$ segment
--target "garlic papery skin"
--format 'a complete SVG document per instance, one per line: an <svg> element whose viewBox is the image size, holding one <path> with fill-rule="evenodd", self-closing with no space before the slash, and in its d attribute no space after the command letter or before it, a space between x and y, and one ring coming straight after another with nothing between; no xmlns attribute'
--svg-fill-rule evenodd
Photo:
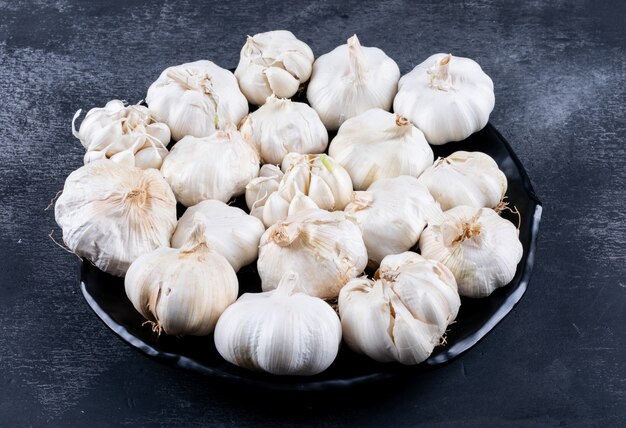
<svg viewBox="0 0 626 428"><path fill-rule="evenodd" d="M189 335L202 336L212 332L219 317L226 308L236 300L238 292L238 280L235 272L225 257L216 252L206 240L203 223L199 223L194 228L188 241L180 248L161 248L139 257L130 267L125 278L125 290L129 299L137 311L152 323L154 331L177 336Z"/></svg>
<svg viewBox="0 0 626 428"><path fill-rule="evenodd" d="M386 257L382 262L375 281L365 277L352 280L340 292L338 303L344 340L353 351L364 354L377 361L384 362L396 361L406 365L414 365L426 360L441 340L449 324L456 318L460 305L460 299L454 277L447 267L438 262L426 259L416 253L407 252L400 254Z"/></svg>
<svg viewBox="0 0 626 428"><path fill-rule="evenodd" d="M494 107L495 101L493 82L477 63L471 59L440 53L431 56L400 79L396 96L393 105L395 112L407 118L422 131L430 144L439 145L454 141L459 141L484 128Z"/></svg>
<svg viewBox="0 0 626 428"><path fill-rule="evenodd" d="M350 200L352 189L352 183L346 170L327 155L291 153L285 156L282 166L284 175L274 174L272 181L260 178L250 183L247 188L247 202L252 214L261 219L267 228L286 217L291 203L297 194L301 193L311 199L315 206L328 211L343 210ZM265 185L266 193L254 189L259 189L260 185ZM254 197L258 198L255 202Z"/></svg>
<svg viewBox="0 0 626 428"><path fill-rule="evenodd" d="M319 57L314 63L312 75L307 92L307 98L310 104L317 112L328 130L336 130L348 119L364 112L372 108L390 109L397 90L400 72L396 63L381 50L377 48L361 46L356 35L347 40L347 45L341 45L330 52Z"/></svg>
<svg viewBox="0 0 626 428"><path fill-rule="evenodd" d="M426 187L420 183L414 176L400 176L395 178L378 180L371 185L367 191L358 191L353 193L352 200L345 209L346 214L357 222L361 229L368 254L370 268L376 268L384 257L393 254L397 254L408 250L417 244L419 237L430 220L440 218L441 210Z"/></svg>
<svg viewBox="0 0 626 428"><path fill-rule="evenodd" d="M101 270L116 276L123 276L132 262L142 255L160 247L168 247L176 225L176 201L170 187L157 170L151 169L143 170L133 167L118 164L110 160L102 159L88 164L71 173L66 180L63 190L55 205L55 215L56 221L63 231L63 239L68 248L79 256L88 259Z"/></svg>
<svg viewBox="0 0 626 428"><path fill-rule="evenodd" d="M474 152L458 151L445 158L440 158L420 175L418 180L425 185L433 196L439 203L443 210L448 210L456 206L462 205L480 207L496 208L504 198L507 188L507 179L505 175L499 168L494 159L482 152Z"/></svg>
<svg viewBox="0 0 626 428"><path fill-rule="evenodd" d="M186 136L203 137L209 136L219 129L224 129L227 124L237 124L248 114L248 102L240 90L235 76L229 71L218 66L210 61L203 60L166 68L148 90L146 101L150 109L160 121L165 123L169 126L173 139L177 141Z"/></svg>
<svg viewBox="0 0 626 428"><path fill-rule="evenodd" d="M455 276L460 295L475 298L485 297L491 294L495 289L507 285L514 277L517 265L521 259L523 251L516 227L509 221L500 217L493 209L464 206L458 206L443 213L440 220L430 223L420 236L419 245L422 256L439 261L448 267Z"/></svg>
<svg viewBox="0 0 626 428"><path fill-rule="evenodd" d="M277 375L315 375L327 369L336 358L341 340L341 324L335 311L322 300L297 291L302 282L294 272L288 272L283 277L275 290L259 293L247 293L243 295L222 314L215 329L214 339L217 350L224 359L238 366L252 370L266 372Z"/></svg>
<svg viewBox="0 0 626 428"><path fill-rule="evenodd" d="M208 199L215 199L225 202L236 196L243 194L248 183L259 175L259 158L257 153L250 143L243 139L233 126L229 126L222 130L218 131L210 136L201 138L188 136L179 141L173 148L161 167L161 173L172 188L178 202L188 207Z"/></svg>
<svg viewBox="0 0 626 428"><path fill-rule="evenodd" d="M248 36L240 54L240 60L235 72L241 90L251 104L262 105L270 95L274 94L281 98L289 98L296 94L301 84L307 82L311 74L314 57L313 52L307 44L297 39L290 31L282 30L277 30Z"/></svg>
<svg viewBox="0 0 626 428"><path fill-rule="evenodd" d="M325 151L328 145L328 133L316 112L307 104L270 96L264 105L247 116L240 128L241 135L254 142L261 157L263 163L276 164L281 164L285 156L290 152L303 153L321 153Z"/></svg>
<svg viewBox="0 0 626 428"><path fill-rule="evenodd" d="M267 291L276 288L284 274L291 270L296 270L300 276L300 286L305 293L317 297L331 299L337 297L340 289L351 279L361 274L367 265L367 253L359 227L345 217L343 212L330 212L319 209L302 210L271 226L261 237L257 267L262 283L263 290Z"/></svg>
<svg viewBox="0 0 626 428"><path fill-rule="evenodd" d="M365 190L375 181L382 178L391 178L403 175L419 176L428 166L432 165L434 158L433 152L421 131L414 126L404 117L379 109L371 109L344 122L336 136L331 142L329 149L330 156L348 171L356 190Z"/></svg>
<svg viewBox="0 0 626 428"><path fill-rule="evenodd" d="M159 168L168 151L166 147L170 141L170 131L167 125L156 121L152 113L143 105L126 105L122 100L111 100L102 108L93 108L87 113L80 126L76 131L75 122L83 110L78 110L72 121L72 132L87 150L84 160L85 164L98 159L109 158L116 162L138 167L143 169L148 168Z"/></svg>
<svg viewBox="0 0 626 428"><path fill-rule="evenodd" d="M206 241L210 243L211 247L227 259L236 272L242 267L255 261L258 255L258 247L260 239L265 230L263 223L255 217L249 215L239 208L231 206L217 200L206 200L188 208L179 220L171 241L172 248L182 248L191 237L195 226L199 223L203 224Z"/></svg>
<svg viewBox="0 0 626 428"><path fill-rule="evenodd" d="M250 214L262 220L265 203L269 197L271 195L278 190L283 174L279 167L269 164L265 164L260 169L258 177L250 181L246 186L245 195L246 203L250 211Z"/></svg>

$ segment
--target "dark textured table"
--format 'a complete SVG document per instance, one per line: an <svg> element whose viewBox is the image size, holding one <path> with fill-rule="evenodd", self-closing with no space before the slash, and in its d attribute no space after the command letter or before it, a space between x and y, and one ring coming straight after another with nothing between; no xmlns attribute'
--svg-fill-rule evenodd
<svg viewBox="0 0 626 428"><path fill-rule="evenodd" d="M626 425L626 202L626 109L625 4L611 6L588 2L458 2L446 5L397 1L297 3L285 1L226 3L110 1L106 2L26 1L0 1L0 338L0 426L231 425L401 425L432 424L437 426ZM108 99L142 100L149 85L166 66L204 58L228 68L235 67L246 34L284 28L292 30L320 56L357 32L363 44L381 47L406 72L434 52L447 52L476 59L495 82L496 104L491 120L510 142L524 164L545 207L535 270L529 289L519 305L483 342L455 362L438 370L367 389L319 395L275 395L260 391L243 391L153 361L130 349L101 323L84 302L78 290L78 259L55 246L47 235L56 228L52 211L43 211L70 172L82 164L83 147L70 133L70 121L75 109L102 106Z"/></svg>

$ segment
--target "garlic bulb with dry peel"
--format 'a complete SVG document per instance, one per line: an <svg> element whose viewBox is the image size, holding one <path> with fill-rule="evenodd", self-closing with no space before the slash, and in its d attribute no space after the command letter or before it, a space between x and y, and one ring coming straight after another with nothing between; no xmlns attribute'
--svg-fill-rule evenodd
<svg viewBox="0 0 626 428"><path fill-rule="evenodd" d="M203 60L167 68L149 88L146 98L146 102L159 121L166 123L169 127L174 140L179 140L186 136L206 137L229 124L238 124L248 112L248 102L240 90L235 76L229 71L218 66L210 61Z"/></svg>
<svg viewBox="0 0 626 428"><path fill-rule="evenodd" d="M204 231L204 224L198 223L194 228L188 241L180 248L160 248L140 257L132 263L125 278L125 290L129 299L137 311L153 324L153 330L176 336L185 335L203 336L211 333L219 317L226 308L236 300L238 292L238 279L229 262L208 245Z"/></svg>
<svg viewBox="0 0 626 428"><path fill-rule="evenodd" d="M373 108L390 109L397 89L400 72L396 63L381 50L377 48L361 46L356 35L347 40L347 45L341 45L330 52L319 57L314 63L312 75L307 92L307 98L312 107L316 110L325 126L329 130L336 130L348 119Z"/></svg>
<svg viewBox="0 0 626 428"><path fill-rule="evenodd" d="M179 141L173 148L161 167L161 173L172 188L178 202L186 206L194 205L206 199L215 199L225 202L236 196L243 194L246 186L252 179L256 178L259 172L259 158L255 149L236 130L234 126L230 125L223 130L218 131L210 136L201 138L188 136Z"/></svg>
<svg viewBox="0 0 626 428"><path fill-rule="evenodd" d="M262 105L270 95L274 94L282 98L289 98L296 94L300 86L308 80L311 74L314 57L313 53L307 44L299 40L289 31L276 30L249 36L241 51L239 63L234 73L238 80L241 90L251 104Z"/></svg>
<svg viewBox="0 0 626 428"><path fill-rule="evenodd" d="M419 246L422 256L441 262L451 270L456 279L460 295L475 298L488 296L497 288L507 285L514 277L517 265L521 259L523 251L516 227L509 221L500 217L493 209L464 206L458 206L445 212L438 221L430 223L420 237Z"/></svg>
<svg viewBox="0 0 626 428"><path fill-rule="evenodd" d="M420 235L430 219L438 219L441 215L441 210L426 187L418 182L417 178L410 176L400 176L395 178L378 180L371 185L367 191L358 191L353 193L352 200L345 209L346 213L357 222L361 229L368 254L370 267L375 268L385 256L401 253L408 250L417 244Z"/></svg>
<svg viewBox="0 0 626 428"><path fill-rule="evenodd" d="M471 59L440 53L431 56L400 79L397 93L393 104L395 112L407 118L422 131L430 144L439 145L454 141L459 141L482 129L487 123L495 102L493 83L491 79L476 62Z"/></svg>
<svg viewBox="0 0 626 428"><path fill-rule="evenodd" d="M401 254L385 257L377 274L377 280L370 280L365 277L351 280L340 292L338 304L344 340L352 350L382 362L396 361L407 365L418 364L429 357L435 346L439 344L449 324L456 318L460 305L460 300L454 276L442 263L426 259L416 253L406 252Z"/></svg>
<svg viewBox="0 0 626 428"><path fill-rule="evenodd" d="M289 152L304 153L320 153L325 151L328 144L328 134L318 115L311 107L304 103L294 102L288 99L282 99L271 96L264 105L247 116L240 128L241 135L254 142L261 157L263 163L281 164L284 158Z"/></svg>
<svg viewBox="0 0 626 428"><path fill-rule="evenodd" d="M369 110L344 122L329 147L329 154L348 171L356 190L365 190L375 181L382 178L389 178L405 175L418 176L429 166L433 163L434 155L422 132L414 126L406 119L398 115L377 108Z"/></svg>
<svg viewBox="0 0 626 428"><path fill-rule="evenodd" d="M182 248L191 237L195 227L199 223L204 224L204 234L211 247L227 259L235 271L239 271L240 268L251 263L257 258L259 241L265 230L263 223L255 217L249 215L239 208L231 206L217 200L206 200L188 208L179 220L171 241L172 248Z"/></svg>
<svg viewBox="0 0 626 428"><path fill-rule="evenodd" d="M284 174L277 165L265 164L260 169L258 177L250 181L246 186L245 195L246 203L250 211L250 214L262 220L263 216L264 205L268 198L279 188L280 182Z"/></svg>
<svg viewBox="0 0 626 428"><path fill-rule="evenodd" d="M342 210L349 201L352 191L352 183L347 172L330 157L324 154L320 155L304 155L296 153L289 153L284 159L282 166L284 175L274 174L272 178L258 178L250 182L247 187L246 199L252 215L257 216L268 227L287 216L290 204L297 194L301 193L309 197L318 207L329 211ZM264 186L265 193L259 191L260 186Z"/></svg>
<svg viewBox="0 0 626 428"><path fill-rule="evenodd" d="M439 203L444 211L460 205L480 207L496 208L504 198L507 188L507 179L505 175L499 168L493 158L483 152L474 152L458 151L445 158L440 158L420 175L419 181L427 187L432 195Z"/></svg>
<svg viewBox="0 0 626 428"><path fill-rule="evenodd" d="M310 209L299 211L267 229L261 239L257 267L262 283L262 289L266 291L276 288L284 274L291 270L297 271L301 277L300 286L303 291L310 295L323 298L336 298L341 288L351 279L362 273L367 263L367 253L359 228L347 218L343 212L330 212L319 209Z"/></svg>
<svg viewBox="0 0 626 428"><path fill-rule="evenodd" d="M74 136L78 138L87 150L84 159L85 164L97 160L107 158L117 162L141 168L160 168L162 161L168 153L167 146L170 140L170 131L167 125L156 121L147 107L140 105L133 105L127 106L122 100L111 100L102 108L93 108L87 113L80 126L76 131L75 122L83 110L77 110L72 121L72 131Z"/></svg>
<svg viewBox="0 0 626 428"><path fill-rule="evenodd" d="M133 167L118 164L110 160L105 159L90 163L71 173L66 180L63 191L55 204L55 215L56 221L63 231L63 239L68 248L76 254L89 260L101 270L116 276L123 276L132 262L140 256L160 247L167 247L176 225L176 201L170 188L157 170L151 169L143 170Z"/></svg>
<svg viewBox="0 0 626 428"><path fill-rule="evenodd" d="M322 372L331 365L337 355L341 339L341 324L334 310L322 300L297 291L302 282L294 272L286 272L275 290L259 293L247 293L243 295L223 313L217 324L214 337L217 350L222 357L233 364L252 370L266 372L277 375L312 375Z"/></svg>

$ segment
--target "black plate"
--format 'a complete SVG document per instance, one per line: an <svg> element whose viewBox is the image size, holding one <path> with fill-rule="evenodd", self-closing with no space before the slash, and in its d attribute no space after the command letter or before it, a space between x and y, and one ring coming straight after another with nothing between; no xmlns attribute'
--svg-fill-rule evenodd
<svg viewBox="0 0 626 428"><path fill-rule="evenodd" d="M212 336L179 338L154 334L149 326L142 326L144 320L126 297L122 279L105 274L87 262L83 263L82 270L81 289L87 302L104 323L131 346L165 363L237 383L281 390L320 390L352 386L387 379L397 375L429 370L447 363L472 347L491 330L509 313L524 294L530 278L534 260L536 243L542 207L520 162L507 142L492 125L488 124L485 128L461 142L432 147L436 156L446 156L457 150L482 151L493 157L508 178L508 202L517 208L521 214L520 239L523 245L524 254L512 282L484 299L463 299L456 322L450 326L447 336L447 345L436 347L430 358L420 365L407 367L394 363L378 363L350 351L346 346L342 347L336 360L329 369L319 375L308 377L291 377L267 375L241 369L223 360L216 351ZM238 274L241 293L250 291L257 292L261 290L259 278L253 265L243 268ZM517 223L517 217L505 211L502 215Z"/></svg>

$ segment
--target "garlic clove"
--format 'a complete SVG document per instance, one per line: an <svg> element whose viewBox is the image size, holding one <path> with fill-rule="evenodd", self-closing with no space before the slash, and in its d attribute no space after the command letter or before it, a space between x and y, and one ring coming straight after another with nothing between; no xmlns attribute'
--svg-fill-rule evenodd
<svg viewBox="0 0 626 428"><path fill-rule="evenodd" d="M264 205L261 219L266 226L271 225L287 217L288 212L289 208L289 201L282 197L282 196L279 192L275 192L270 195Z"/></svg>
<svg viewBox="0 0 626 428"><path fill-rule="evenodd" d="M265 164L260 168L259 177L252 180L246 185L245 197L248 208L252 211L256 208L262 208L267 198L279 188L279 184L283 174L279 167L269 164Z"/></svg>
<svg viewBox="0 0 626 428"><path fill-rule="evenodd" d="M292 216L298 213L308 210L313 210L319 208L313 200L309 197L305 195L301 192L298 192L296 196L292 199L289 205L287 215Z"/></svg>
<svg viewBox="0 0 626 428"><path fill-rule="evenodd" d="M329 305L320 299L298 292L298 285L302 283L295 272L286 272L276 290L260 293L247 293L242 296L223 313L217 324L214 335L216 348L222 357L233 364L252 370L266 372L277 375L313 375L321 372L329 367L337 356L341 340L341 325L335 312Z"/></svg>
<svg viewBox="0 0 626 428"><path fill-rule="evenodd" d="M294 77L287 71L283 69L275 67L264 69L264 74L267 80L267 82L273 94L281 98L288 98L297 92L300 84L299 80Z"/></svg>
<svg viewBox="0 0 626 428"><path fill-rule="evenodd" d="M171 133L168 126L163 123L152 123L146 126L146 133L150 136L154 138L148 139L142 148L147 148L151 146L151 142L162 145L165 149L170 141L171 137Z"/></svg>
<svg viewBox="0 0 626 428"><path fill-rule="evenodd" d="M83 161L84 159L84 164L87 165L88 163L103 159L107 159L104 151L91 150L86 152Z"/></svg>
<svg viewBox="0 0 626 428"><path fill-rule="evenodd" d="M117 153L116 153L110 157L110 160L119 164L121 164L134 167L135 165L135 158L132 152L128 150L124 150Z"/></svg>
<svg viewBox="0 0 626 428"><path fill-rule="evenodd" d="M164 148L157 148L150 147L139 150L134 156L135 165L139 168L145 169L149 168L160 169L164 158L166 157L169 152Z"/></svg>

